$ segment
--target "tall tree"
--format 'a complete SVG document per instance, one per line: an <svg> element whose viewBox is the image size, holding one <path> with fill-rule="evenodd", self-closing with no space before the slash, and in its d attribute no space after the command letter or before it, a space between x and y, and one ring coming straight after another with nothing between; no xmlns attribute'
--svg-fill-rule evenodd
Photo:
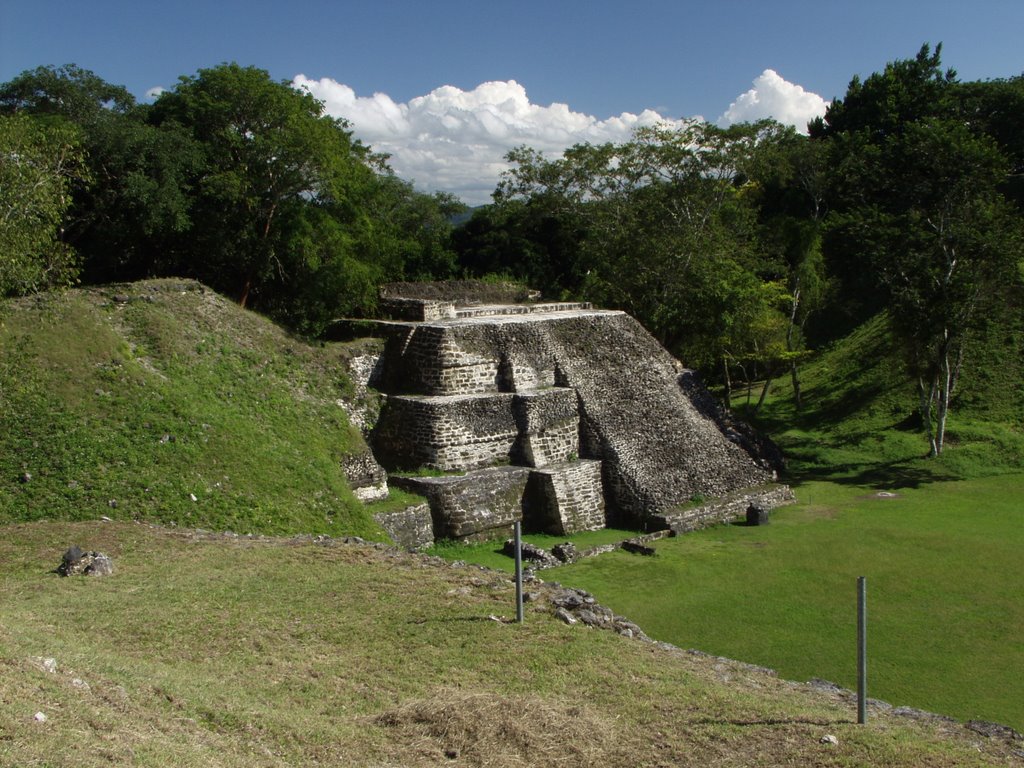
<svg viewBox="0 0 1024 768"><path fill-rule="evenodd" d="M203 149L202 171L192 180L194 200L185 259L197 276L237 297L242 306L292 279L304 253L288 235L296 230L290 221L311 204L329 209L335 218L356 230L366 226L362 202L374 179L374 158L351 134L344 122L325 116L321 102L283 82L274 82L264 70L229 63L182 78L174 89L161 95L151 110L150 121L161 128L180 124Z"/></svg>
<svg viewBox="0 0 1024 768"><path fill-rule="evenodd" d="M508 156L515 164L495 193L496 206L531 205L569 222L581 236L575 270L584 276L580 293L607 306L622 307L639 318L663 344L694 366L707 370L721 366L726 380L729 365L763 359L768 348L751 329L767 329L764 312L779 313L777 290L767 288L779 268L767 264L757 242L756 195L751 180L760 147L777 139L781 127L769 122L723 129L695 120L679 129L662 126L638 130L632 140L621 144L579 145L568 149L561 159L549 161L526 147Z"/></svg>
<svg viewBox="0 0 1024 768"><path fill-rule="evenodd" d="M943 451L946 421L976 323L982 314L997 311L1002 287L1020 278L1016 268L1021 258L1020 217L1004 196L1012 165L996 140L986 132L990 119L965 120L965 92L952 70L942 71L938 46L933 53L926 44L914 59L895 62L862 83L854 79L845 98L834 102L811 133L828 143L831 161L830 212L825 246L847 293L860 305L859 314L886 308L907 354L908 367L919 382L919 407L933 456Z"/></svg>

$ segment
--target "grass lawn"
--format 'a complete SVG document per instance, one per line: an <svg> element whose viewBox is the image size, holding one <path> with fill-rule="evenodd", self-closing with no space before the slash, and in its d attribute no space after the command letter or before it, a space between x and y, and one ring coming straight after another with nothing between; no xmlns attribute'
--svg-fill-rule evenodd
<svg viewBox="0 0 1024 768"><path fill-rule="evenodd" d="M855 688L856 576L867 576L869 609L869 689L872 697L956 716L992 720L1024 728L1024 599L1024 569L1020 568L1024 541L1024 474L896 489L894 497L879 497L876 488L811 481L796 488L800 504L775 511L769 527L727 525L656 543L658 555L649 561L620 551L551 572L550 578L589 589L610 607L639 623L652 636L680 645L776 668L783 677L800 680L819 677Z"/></svg>

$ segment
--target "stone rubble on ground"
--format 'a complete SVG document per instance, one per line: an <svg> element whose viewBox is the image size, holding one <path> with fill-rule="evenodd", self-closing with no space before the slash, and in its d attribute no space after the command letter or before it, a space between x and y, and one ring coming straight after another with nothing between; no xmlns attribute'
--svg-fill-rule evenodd
<svg viewBox="0 0 1024 768"><path fill-rule="evenodd" d="M85 551L77 546L72 546L63 555L61 564L56 568L56 572L63 577L77 575L104 576L112 575L114 571L113 562L109 556L103 553L92 551Z"/></svg>

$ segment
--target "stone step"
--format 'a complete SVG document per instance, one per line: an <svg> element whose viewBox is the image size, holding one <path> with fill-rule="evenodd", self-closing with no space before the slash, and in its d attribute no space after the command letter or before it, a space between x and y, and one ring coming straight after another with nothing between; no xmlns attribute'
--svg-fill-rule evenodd
<svg viewBox="0 0 1024 768"><path fill-rule="evenodd" d="M480 305L455 308L455 318L462 319L480 317L504 316L590 310L593 306L588 302L553 302L549 303L505 305Z"/></svg>

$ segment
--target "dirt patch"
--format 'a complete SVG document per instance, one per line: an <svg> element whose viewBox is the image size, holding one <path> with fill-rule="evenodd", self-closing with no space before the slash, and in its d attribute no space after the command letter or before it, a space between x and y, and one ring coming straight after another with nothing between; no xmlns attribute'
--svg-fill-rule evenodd
<svg viewBox="0 0 1024 768"><path fill-rule="evenodd" d="M474 693L444 689L428 699L416 700L374 718L373 723L389 731L389 741L397 749L388 757L406 765L441 765L454 761L459 765L486 766L627 765L630 758L617 735L615 724L576 703L530 696L505 696L494 693Z"/></svg>

